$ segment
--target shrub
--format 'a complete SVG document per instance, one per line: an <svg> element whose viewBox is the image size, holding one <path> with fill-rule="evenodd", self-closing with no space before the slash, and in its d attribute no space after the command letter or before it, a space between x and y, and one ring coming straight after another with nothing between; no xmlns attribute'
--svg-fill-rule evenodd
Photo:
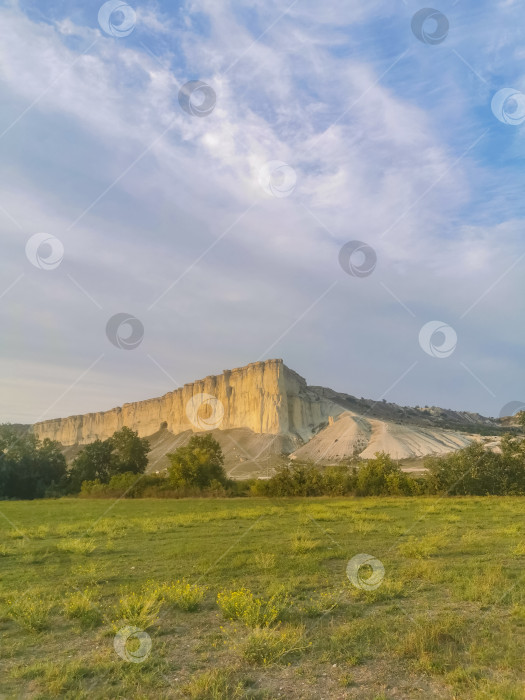
<svg viewBox="0 0 525 700"><path fill-rule="evenodd" d="M167 479L161 475L138 475L132 472L126 472L113 476L108 483L103 483L98 479L91 481L83 481L80 493L80 497L99 498L133 498L161 496L163 492L169 487L169 483Z"/></svg>
<svg viewBox="0 0 525 700"><path fill-rule="evenodd" d="M228 495L227 487L226 489L225 485L227 480L225 478L223 483L217 479L213 479L206 490L207 494L212 497L224 497Z"/></svg>
<svg viewBox="0 0 525 700"><path fill-rule="evenodd" d="M166 588L164 595L165 600L181 610L192 612L199 609L208 588L197 584L191 584L184 579L175 583Z"/></svg>
<svg viewBox="0 0 525 700"><path fill-rule="evenodd" d="M7 615L27 630L34 632L38 632L42 631L48 627L48 621L53 605L50 601L41 598L32 594L29 596L25 596L7 601L8 608Z"/></svg>
<svg viewBox="0 0 525 700"><path fill-rule="evenodd" d="M342 496L351 494L355 492L356 484L356 475L355 460L350 460L349 465L342 465L326 467L323 473L324 481L324 491L323 495L336 496Z"/></svg>
<svg viewBox="0 0 525 700"><path fill-rule="evenodd" d="M354 494L360 496L389 495L415 495L422 492L422 488L418 481L403 473L397 463L384 453L379 453L372 459L367 461L352 458L345 464L320 468L311 463L293 462L278 467L275 474L268 480L260 480L251 485L250 490L251 494L275 497L306 496L337 496Z"/></svg>
<svg viewBox="0 0 525 700"><path fill-rule="evenodd" d="M102 483L100 479L96 479L92 480L84 480L81 485L81 488L79 494L80 497L84 497L95 498L99 496L105 495L107 491L107 484Z"/></svg>
<svg viewBox="0 0 525 700"><path fill-rule="evenodd" d="M69 594L64 604L64 610L67 617L73 619L78 620L83 628L95 627L101 624L102 620L102 615L94 600L94 595L91 590L87 589L84 591L76 591Z"/></svg>
<svg viewBox="0 0 525 700"><path fill-rule="evenodd" d="M107 489L120 496L125 495L132 498L138 495L142 489L143 486L142 481L144 477L133 472L125 472L112 476L107 486Z"/></svg>
<svg viewBox="0 0 525 700"><path fill-rule="evenodd" d="M450 495L514 495L525 494L525 440L511 435L505 435L501 441L501 453L494 452L480 443L474 443L454 453L438 457L428 457L423 464L429 470L428 487L432 493L446 493Z"/></svg>
<svg viewBox="0 0 525 700"><path fill-rule="evenodd" d="M313 618L320 617L335 609L339 604L341 595L333 592L322 592L318 598L311 597L297 606L300 613L308 617Z"/></svg>
<svg viewBox="0 0 525 700"><path fill-rule="evenodd" d="M288 605L288 597L285 591L281 589L267 600L256 598L251 591L243 587L239 590L218 592L217 602L225 618L232 620L240 620L249 627L268 627L277 623Z"/></svg>
<svg viewBox="0 0 525 700"><path fill-rule="evenodd" d="M293 462L289 465L283 465L278 468L274 476L266 482L261 482L259 489L263 491L267 495L276 497L297 496L314 496L323 495L324 491L324 485L323 474L321 470L310 463Z"/></svg>
<svg viewBox="0 0 525 700"><path fill-rule="evenodd" d="M168 603L181 610L188 612L192 612L198 610L203 600L208 587L187 582L185 578L170 584L163 584L159 585L154 583L146 584L145 590L150 592L160 600Z"/></svg>
<svg viewBox="0 0 525 700"><path fill-rule="evenodd" d="M159 599L155 592L148 591L142 594L138 594L134 592L121 595L118 605L114 606L115 618L113 625L116 630L120 628L123 621L129 625L138 627L145 630L153 625L158 619L162 603Z"/></svg>
<svg viewBox="0 0 525 700"><path fill-rule="evenodd" d="M377 453L375 457L369 460L361 466L357 474L356 487L356 495L361 496L404 495L412 495L415 491L413 480L402 472L398 464L390 456L385 453Z"/></svg>

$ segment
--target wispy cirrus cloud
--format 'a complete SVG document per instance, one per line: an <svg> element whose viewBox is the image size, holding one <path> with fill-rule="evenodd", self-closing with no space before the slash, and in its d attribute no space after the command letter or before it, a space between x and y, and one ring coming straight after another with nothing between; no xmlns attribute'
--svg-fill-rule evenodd
<svg viewBox="0 0 525 700"><path fill-rule="evenodd" d="M379 396L419 353L416 324L436 315L455 320L521 253L521 202L504 199L523 184L513 165L512 144L521 134L505 132L490 113L490 91L452 51L453 47L468 59L487 23L473 3L454 10L455 30L450 33L450 48L422 46L409 31L412 4L394 10L390 3L374 2L355 8L346 3L269 3L222 5L209 2L140 4L134 33L122 40L106 36L96 22L97 8L34 3L29 8L12 3L1 10L0 78L6 110L0 133L35 103L0 141L4 159L2 204L20 223L25 235L0 215L7 254L1 264L6 285L22 270L27 278L4 298L0 311L11 332L5 347L6 367L16 374L48 366L60 395L59 366L80 370L101 352L107 352L96 372L108 379L99 395L82 383L55 406L56 415L99 409L166 390L165 378L146 357L148 352L183 381L256 359L335 280L338 286L272 350L313 381L358 394ZM499 387L496 401L468 378L458 363L425 365L397 386L395 399L408 403L440 403L496 413L499 396L505 404L519 368L508 361L508 348L523 347L519 333L498 314L497 306L509 299L518 313L520 275L507 276L483 303L503 343L483 343L488 317L474 314L457 332L473 366L487 367L487 382ZM24 237L46 229L63 240L67 255L55 275L29 269L23 255ZM138 314L146 327L145 344L131 354L108 348L103 329L108 316L123 309ZM337 265L338 248L351 239L365 240L378 251L377 271L359 287ZM216 107L207 119L192 118L179 108L179 85L196 77L210 83L217 95ZM259 169L269 160L285 161L295 170L297 183L292 196L273 200L259 186ZM50 392L35 381L15 397L11 387L2 411L7 419L14 401L28 421L36 417ZM494 81L495 41L484 50L488 81ZM382 286L382 281L418 314L415 322ZM511 21L510 9L490 11L494 26ZM71 282L69 274L102 306L102 312ZM500 162L497 143L508 148L508 160Z"/></svg>

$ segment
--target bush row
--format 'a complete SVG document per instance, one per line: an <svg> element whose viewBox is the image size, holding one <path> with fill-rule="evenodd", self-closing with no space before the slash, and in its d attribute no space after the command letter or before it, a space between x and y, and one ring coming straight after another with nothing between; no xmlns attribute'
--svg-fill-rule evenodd
<svg viewBox="0 0 525 700"><path fill-rule="evenodd" d="M170 464L166 474L145 474L149 443L128 428L123 428L106 441L98 440L82 449L68 470L58 443L47 440L41 442L32 434L19 435L9 426L0 426L0 498L40 498L46 496L78 495L92 498L143 497L175 498L197 496L221 497L230 496L302 497L315 496L407 496L428 494L469 495L525 495L525 439L510 433L503 437L497 452L478 442L454 453L426 458L423 464L426 471L423 476L414 477L401 471L400 464L383 452L369 460L353 459L343 465L320 468L317 464L285 460L269 480L229 481L224 470L224 457L220 446L210 433L192 436L187 444L168 456Z"/></svg>
<svg viewBox="0 0 525 700"><path fill-rule="evenodd" d="M116 476L106 485L90 482L83 484L81 495L92 497L186 497L195 496L212 497L245 496L285 497L342 496L405 496L441 494L454 496L471 495L525 495L525 439L509 435L502 438L500 450L496 452L477 442L454 453L425 459L423 465L427 471L423 475L415 476L404 473L397 462L384 453L379 453L371 460L354 459L347 465L320 467L312 463L296 462L292 461L279 467L270 479L232 481L223 477L206 480L204 486L190 480L173 480L173 474L138 477L134 474Z"/></svg>

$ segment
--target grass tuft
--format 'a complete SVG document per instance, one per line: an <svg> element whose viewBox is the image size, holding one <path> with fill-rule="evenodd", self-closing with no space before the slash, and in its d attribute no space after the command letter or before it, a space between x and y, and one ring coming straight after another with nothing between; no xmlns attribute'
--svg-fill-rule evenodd
<svg viewBox="0 0 525 700"><path fill-rule="evenodd" d="M92 553L95 549L96 545L93 539L78 539L68 538L57 543L57 549L70 553L87 555Z"/></svg>
<svg viewBox="0 0 525 700"><path fill-rule="evenodd" d="M102 622L102 614L96 603L94 592L87 588L85 591L77 591L73 592L68 595L64 604L64 610L67 617L78 621L83 629L99 626Z"/></svg>
<svg viewBox="0 0 525 700"><path fill-rule="evenodd" d="M280 627L276 629L264 627L256 628L240 643L238 648L243 658L249 663L255 665L267 666L281 663L297 656L308 648L309 644L305 641L304 632L304 627L299 628L291 627Z"/></svg>
<svg viewBox="0 0 525 700"><path fill-rule="evenodd" d="M420 537L409 537L406 542L401 543L398 548L399 553L403 556L420 559L426 558L436 554L439 550L444 548L450 541L450 536L445 533L439 533L437 534L431 534Z"/></svg>
<svg viewBox="0 0 525 700"><path fill-rule="evenodd" d="M287 594L283 589L279 590L268 599L257 598L250 590L243 588L236 591L223 591L218 593L217 602L225 618L231 620L240 620L249 627L268 627L280 621L283 613L289 603Z"/></svg>
<svg viewBox="0 0 525 700"><path fill-rule="evenodd" d="M296 554L306 554L318 548L319 542L312 539L300 531L294 533L292 537L291 544L292 551Z"/></svg>
<svg viewBox="0 0 525 700"><path fill-rule="evenodd" d="M21 596L7 601L7 616L16 622L22 627L31 632L40 632L48 628L49 624L49 618L53 607L53 603L47 599L33 595Z"/></svg>
<svg viewBox="0 0 525 700"><path fill-rule="evenodd" d="M141 594L134 592L126 593L122 595L118 603L114 608L114 616L113 627L116 632L122 627L122 623L145 630L152 626L157 622L162 604L155 592L149 591Z"/></svg>
<svg viewBox="0 0 525 700"><path fill-rule="evenodd" d="M222 700L225 698L235 699L260 697L259 693L255 694L250 688L251 682L238 679L233 671L229 669L215 669L199 674L182 688L183 695L191 700Z"/></svg>
<svg viewBox="0 0 525 700"><path fill-rule="evenodd" d="M167 603L178 609L188 612L194 612L200 609L203 600L207 591L207 587L196 584L189 583L186 579L182 579L170 584L157 584L154 582L148 582L143 589L156 597L159 601Z"/></svg>

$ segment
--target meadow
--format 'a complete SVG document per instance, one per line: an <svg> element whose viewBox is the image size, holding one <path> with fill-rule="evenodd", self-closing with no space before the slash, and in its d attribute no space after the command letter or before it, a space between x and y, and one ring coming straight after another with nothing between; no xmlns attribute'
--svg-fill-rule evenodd
<svg viewBox="0 0 525 700"><path fill-rule="evenodd" d="M525 698L524 497L416 498L353 498L125 500L118 501L75 499L3 502L0 508L0 661L2 668L0 692L3 698L184 698L207 700L223 698L355 698L377 700L396 698L449 698L515 700ZM357 568L347 562L364 553L381 562Z"/></svg>

